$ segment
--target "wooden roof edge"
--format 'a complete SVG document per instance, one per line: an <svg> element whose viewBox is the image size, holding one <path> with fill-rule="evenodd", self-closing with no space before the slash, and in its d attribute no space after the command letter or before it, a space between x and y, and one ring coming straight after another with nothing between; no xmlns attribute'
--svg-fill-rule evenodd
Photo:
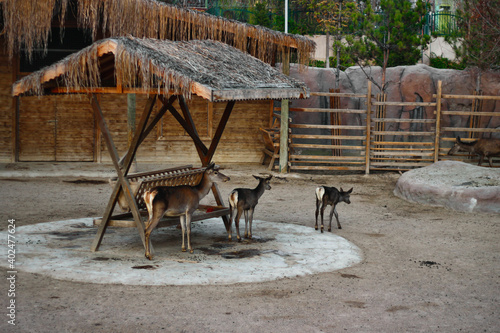
<svg viewBox="0 0 500 333"><path fill-rule="evenodd" d="M309 88L262 88L256 91L252 89L222 90L214 90L212 102L234 100L272 100L295 99L304 99L310 97L310 93Z"/></svg>
<svg viewBox="0 0 500 333"><path fill-rule="evenodd" d="M48 67L48 69L41 69L42 72L43 70L43 74L40 78L40 83L47 82L56 78L64 74L67 68L67 64L65 63L58 62ZM107 39L100 44L97 48L97 54L99 57L105 54L110 53L116 54L117 46L118 45L116 41L112 39ZM14 83L12 87L12 96L18 96L25 93L30 89L25 87L24 86L24 82L21 80Z"/></svg>

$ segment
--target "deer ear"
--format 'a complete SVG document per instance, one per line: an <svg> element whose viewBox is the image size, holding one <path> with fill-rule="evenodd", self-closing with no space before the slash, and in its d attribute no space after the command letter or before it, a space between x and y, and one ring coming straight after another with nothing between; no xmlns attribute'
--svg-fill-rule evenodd
<svg viewBox="0 0 500 333"><path fill-rule="evenodd" d="M258 176L254 175L252 175L256 180L260 180L260 178Z"/></svg>
<svg viewBox="0 0 500 333"><path fill-rule="evenodd" d="M206 170L213 169L215 168L215 163L211 162L206 168Z"/></svg>
<svg viewBox="0 0 500 333"><path fill-rule="evenodd" d="M344 192L341 186L340 188L340 192Z"/></svg>
<svg viewBox="0 0 500 333"><path fill-rule="evenodd" d="M461 140L460 135L459 137L458 135L456 139L459 143Z"/></svg>
<svg viewBox="0 0 500 333"><path fill-rule="evenodd" d="M346 192L350 194L351 192L352 194L353 189L352 187L351 189Z"/></svg>
<svg viewBox="0 0 500 333"><path fill-rule="evenodd" d="M270 180L272 179L272 175L270 175L265 179Z"/></svg>

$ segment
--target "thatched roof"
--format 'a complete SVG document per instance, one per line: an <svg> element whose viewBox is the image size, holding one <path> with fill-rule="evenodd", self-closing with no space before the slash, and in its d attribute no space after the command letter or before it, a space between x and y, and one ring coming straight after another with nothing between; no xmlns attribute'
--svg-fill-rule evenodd
<svg viewBox="0 0 500 333"><path fill-rule="evenodd" d="M183 40L199 40L208 39L220 41L250 54L268 63L272 63L277 52L288 52L289 48L296 49L299 63L306 64L315 48L315 42L303 36L288 34L219 17L193 10L180 8L153 0L0 0L0 4L3 12L4 29L3 33L7 41L8 51L11 56L22 48L30 55L35 48L47 48L52 21L58 21L62 28L68 12L74 11L80 28L90 29L94 41L99 32L108 37L126 36L130 35L141 38L169 39L174 41ZM72 1L76 1L76 9L70 8Z"/></svg>
<svg viewBox="0 0 500 333"><path fill-rule="evenodd" d="M282 99L305 98L309 96L309 91L306 85L283 74L271 66L235 48L223 43L209 40L172 42L168 40L142 39L131 37L118 37L101 40L82 50L52 65L31 74L15 83L13 87L13 95L38 95L60 93L124 93L128 92L157 93L166 95L181 94L188 98L195 94L211 101L246 100L255 99Z"/></svg>

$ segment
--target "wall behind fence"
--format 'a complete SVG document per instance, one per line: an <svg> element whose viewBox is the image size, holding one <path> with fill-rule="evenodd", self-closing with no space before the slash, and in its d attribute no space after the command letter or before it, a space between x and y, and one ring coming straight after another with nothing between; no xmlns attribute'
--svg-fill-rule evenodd
<svg viewBox="0 0 500 333"><path fill-rule="evenodd" d="M475 87L476 73L470 71L440 70L423 65L414 66L390 68L387 74L389 85L385 99L379 101L372 99L370 126L367 128L367 98L368 80L360 68L350 68L345 72L341 72L339 109L330 107L329 95L324 92L335 86L335 70L319 69L310 69L303 74L293 70L291 75L306 81L314 95L308 100L292 102L291 111L292 124L291 145L292 150L291 169L348 169L359 170L365 168L372 170L385 170L392 169L401 170L428 165L438 159L447 159L446 152L452 146L456 136L472 139L479 137L490 138L500 138L500 102L497 97L500 90L500 73L483 73L482 95L493 95L479 100L472 96ZM437 115L436 94L441 80L442 97L439 102L443 114ZM377 80L381 75L380 67L364 70ZM342 114L338 124L332 124L331 113ZM380 92L376 85L372 85L372 96L377 96ZM341 149L342 157L335 157L335 149ZM334 144L330 140L341 139ZM365 151L369 151L369 155L366 159ZM306 164L307 160L315 162ZM337 129L336 136L332 131ZM437 125L441 129L436 132ZM364 135L366 140L360 140ZM360 164L365 159L365 165Z"/></svg>

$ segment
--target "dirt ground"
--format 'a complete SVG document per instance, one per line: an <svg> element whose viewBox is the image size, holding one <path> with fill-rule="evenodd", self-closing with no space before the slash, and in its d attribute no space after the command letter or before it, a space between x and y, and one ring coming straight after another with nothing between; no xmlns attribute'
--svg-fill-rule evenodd
<svg viewBox="0 0 500 333"><path fill-rule="evenodd" d="M444 208L424 206L407 202L394 196L393 191L399 173L381 173L367 176L360 174L290 174L273 178L271 191L265 193L256 209L254 218L279 223L290 223L314 227L314 189L319 184L353 189L350 205L342 203L337 208L343 228L334 232L355 244L363 251L363 263L337 271L260 283L208 286L135 286L100 284L87 284L56 280L42 275L18 272L16 283L16 327L7 324L7 284L3 278L1 296L2 319L0 325L0 332L325 332L500 332L500 218L497 214L457 213ZM0 197L3 215L2 230L7 229L7 219L15 218L17 227L36 223L102 215L111 191L105 179L61 178L0 178ZM257 183L249 174L266 173L266 169L260 165L244 166L228 165L223 172L231 177L231 181L219 185L224 197L235 187L253 187ZM260 232L257 224L253 234ZM6 249L6 239L1 242Z"/></svg>

